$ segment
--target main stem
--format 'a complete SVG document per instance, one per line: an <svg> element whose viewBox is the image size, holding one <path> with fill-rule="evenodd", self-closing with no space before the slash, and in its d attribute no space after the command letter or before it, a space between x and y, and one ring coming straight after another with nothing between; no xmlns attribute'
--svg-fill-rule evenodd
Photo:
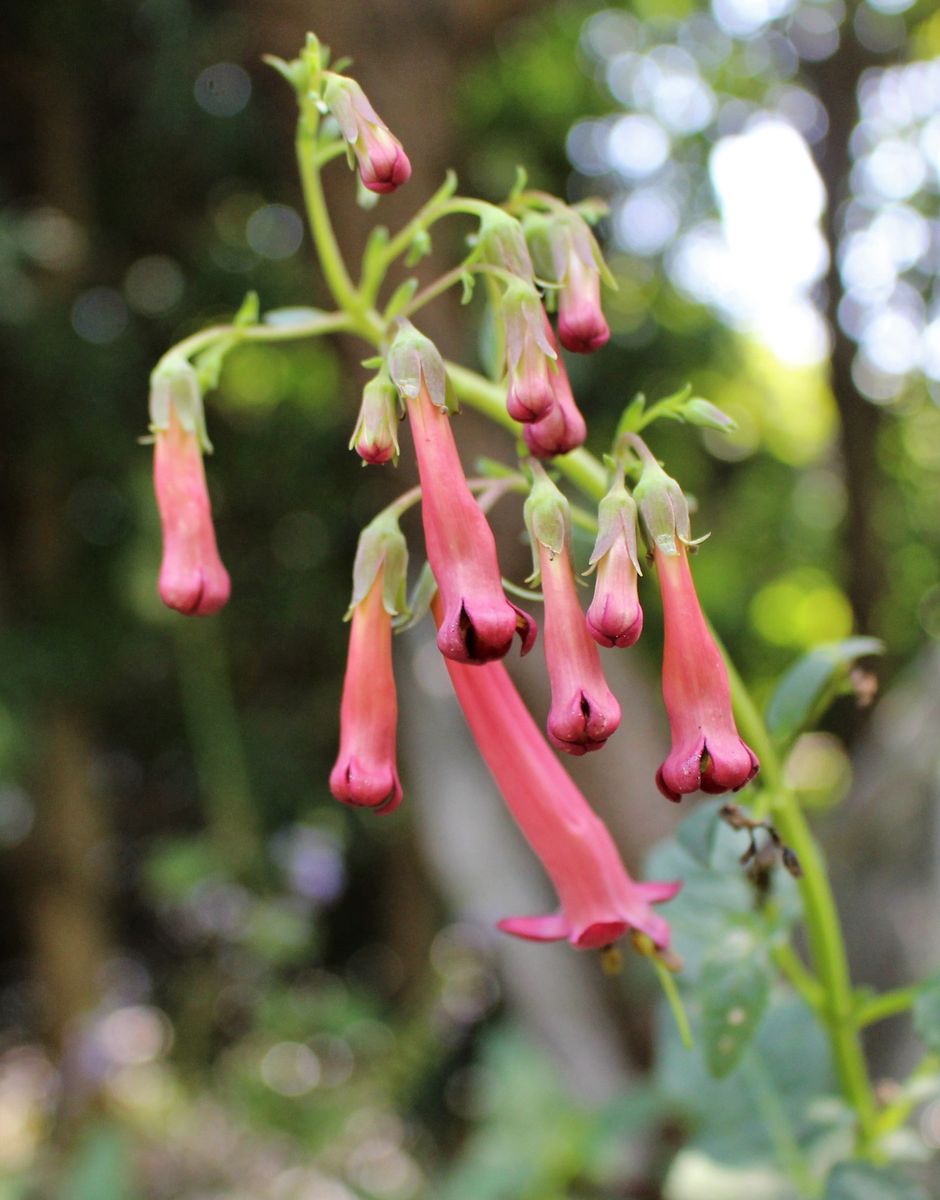
<svg viewBox="0 0 940 1200"><path fill-rule="evenodd" d="M333 229L325 199L316 149L320 115L314 102L306 98L301 106L296 139L296 151L307 215L319 260L326 282L338 306L346 311L355 330L368 340L375 342L382 336L383 328L379 317L365 302L349 275Z"/></svg>
<svg viewBox="0 0 940 1200"><path fill-rule="evenodd" d="M857 1137L859 1150L868 1151L876 1134L877 1108L869 1077L859 1031L855 999L841 924L824 861L795 793L784 782L782 767L763 720L741 678L725 652L734 709L742 734L759 752L772 818L782 839L795 853L802 869L800 884L808 943L814 970L822 986L815 1006L826 1027L843 1095L856 1112L858 1122Z"/></svg>

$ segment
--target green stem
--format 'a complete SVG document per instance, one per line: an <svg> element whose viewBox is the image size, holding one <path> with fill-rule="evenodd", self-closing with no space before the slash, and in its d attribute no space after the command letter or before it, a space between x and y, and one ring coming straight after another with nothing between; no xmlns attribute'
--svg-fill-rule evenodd
<svg viewBox="0 0 940 1200"><path fill-rule="evenodd" d="M382 338L384 330L378 315L369 307L351 279L339 248L324 196L318 160L317 132L319 128L320 114L314 102L306 99L302 104L296 139L296 151L307 216L323 275L337 305L347 313L350 325L366 339L374 342Z"/></svg>
<svg viewBox="0 0 940 1200"><path fill-rule="evenodd" d="M860 1028L890 1017L909 1011L916 1001L920 988L915 985L886 992L860 1003L856 1013L856 1022Z"/></svg>
<svg viewBox="0 0 940 1200"><path fill-rule="evenodd" d="M772 954L775 963L809 1007L821 1013L825 1006L825 992L818 980L808 969L789 942L781 942L773 947Z"/></svg>
<svg viewBox="0 0 940 1200"><path fill-rule="evenodd" d="M418 211L397 234L390 239L376 260L373 270L367 275L363 273L360 285L361 293L370 303L374 302L388 267L402 254L408 250L418 233L429 228L439 219L447 214L447 203L450 199L456 186L456 175L449 171L442 186Z"/></svg>
<svg viewBox="0 0 940 1200"><path fill-rule="evenodd" d="M879 1115L877 1121L878 1133L883 1136L903 1126L915 1108L927 1098L924 1093L924 1086L931 1077L940 1073L940 1055L928 1053L902 1086L902 1093L899 1098L886 1106Z"/></svg>
<svg viewBox="0 0 940 1200"><path fill-rule="evenodd" d="M738 728L759 757L771 815L783 841L795 852L802 869L800 884L808 942L814 969L822 990L822 1004L815 1007L825 1023L842 1092L857 1114L859 1148L866 1151L875 1135L876 1106L856 1022L854 996L842 930L826 867L794 792L785 786L782 765L763 719L726 652L722 646L729 677L733 706Z"/></svg>
<svg viewBox="0 0 940 1200"><path fill-rule="evenodd" d="M518 438L521 434L521 426L509 416L505 406L506 389L504 385L493 383L477 373L452 363L447 363L447 371L458 397L474 409ZM606 467L590 452L581 448L552 459L552 466L559 470L588 496L599 501L608 491L608 473Z"/></svg>
<svg viewBox="0 0 940 1200"><path fill-rule="evenodd" d="M155 369L159 370L169 360L180 356L188 358L228 338L234 343L247 342L274 342L300 339L352 329L352 322L345 312L328 313L301 323L285 325L261 324L247 326L229 325L217 325L200 330L177 343L160 358Z"/></svg>

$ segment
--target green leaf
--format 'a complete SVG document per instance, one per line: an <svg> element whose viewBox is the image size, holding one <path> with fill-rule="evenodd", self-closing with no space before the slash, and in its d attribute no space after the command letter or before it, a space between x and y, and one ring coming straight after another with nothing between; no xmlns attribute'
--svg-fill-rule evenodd
<svg viewBox="0 0 940 1200"><path fill-rule="evenodd" d="M819 646L799 660L782 678L768 704L766 715L768 727L773 736L785 742L791 740L820 717L835 697L845 685L852 667L858 658L884 653L884 644L878 639L867 637L852 637L836 643Z"/></svg>
<svg viewBox="0 0 940 1200"><path fill-rule="evenodd" d="M688 1140L687 1149L724 1166L742 1168L764 1167L775 1158L774 1146L761 1109L749 1052L742 1069L721 1080L709 1074L702 1054L685 1050L665 1005L660 1005L657 1017L655 1084L659 1093L674 1112L681 1113ZM827 1040L817 1021L803 1001L782 989L774 989L752 1046L765 1076L771 1079L784 1116L797 1142L804 1148L819 1144L820 1137L848 1136L854 1115L830 1097L835 1086ZM696 1040L702 1040L701 1019L692 1014ZM712 1194L723 1198L727 1193L716 1189Z"/></svg>
<svg viewBox="0 0 940 1200"><path fill-rule="evenodd" d="M383 316L386 321L391 321L402 313L416 293L418 286L418 280L412 277L404 281L396 289L390 299Z"/></svg>
<svg viewBox="0 0 940 1200"><path fill-rule="evenodd" d="M924 983L920 989L913 1007L913 1023L918 1036L930 1050L940 1054L940 971Z"/></svg>
<svg viewBox="0 0 940 1200"><path fill-rule="evenodd" d="M641 425L646 403L645 394L637 393L625 408L619 420L616 430L613 444L615 448L625 433L636 431Z"/></svg>
<svg viewBox="0 0 940 1200"><path fill-rule="evenodd" d="M754 891L740 862L740 856L748 845L746 835L734 831L715 817L723 801L709 801L691 813L674 838L667 839L654 848L646 864L649 877L683 880L683 890L670 902L667 914L672 929L674 948L684 962L681 981L694 984L713 945L721 944L740 923L743 914L751 914L754 907ZM776 870L773 880L773 903L759 919L766 922L766 936L770 938L797 920L802 909L797 884L784 870Z"/></svg>
<svg viewBox="0 0 940 1200"><path fill-rule="evenodd" d="M697 990L702 1012L702 1040L707 1065L714 1076L721 1078L733 1070L756 1031L767 1005L771 979L771 968L764 941L754 930L743 925L732 929L705 957Z"/></svg>
<svg viewBox="0 0 940 1200"><path fill-rule="evenodd" d="M859 1162L840 1163L833 1169L827 1180L824 1200L929 1200L926 1191L902 1173L892 1168L882 1168Z"/></svg>

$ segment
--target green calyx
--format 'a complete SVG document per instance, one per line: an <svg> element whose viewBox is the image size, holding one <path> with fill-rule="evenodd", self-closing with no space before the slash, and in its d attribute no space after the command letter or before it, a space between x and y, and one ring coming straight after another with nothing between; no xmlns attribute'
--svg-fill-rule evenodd
<svg viewBox="0 0 940 1200"><path fill-rule="evenodd" d="M540 464L532 463L533 483L524 506L524 520L532 544L533 558L533 571L526 581L538 586L541 577L540 548L545 548L553 559L563 553L569 541L571 522L570 506L566 497L551 479Z"/></svg>
<svg viewBox="0 0 940 1200"><path fill-rule="evenodd" d="M151 375L149 404L150 430L154 435L169 431L171 412L175 413L177 421L186 432L196 435L204 452L212 453L212 446L207 434L201 388L198 373L189 360L181 356L165 357Z"/></svg>
<svg viewBox="0 0 940 1200"><path fill-rule="evenodd" d="M484 262L505 270L530 284L534 283L534 274L524 232L518 220L501 209L489 205L481 217L477 240L477 253Z"/></svg>
<svg viewBox="0 0 940 1200"><path fill-rule="evenodd" d="M650 549L656 549L669 556L680 555L682 545L692 545L689 509L688 504L680 485L653 460L646 460L640 478L634 488L633 497L639 510Z"/></svg>
<svg viewBox="0 0 940 1200"><path fill-rule="evenodd" d="M388 372L403 402L418 399L423 382L433 403L440 408L452 411L456 411L456 404L450 391L443 359L433 342L418 331L407 319L401 319L395 336L389 348L386 360Z"/></svg>
<svg viewBox="0 0 940 1200"><path fill-rule="evenodd" d="M598 509L598 534L586 573L590 573L618 540L624 540L631 561L638 575L642 575L637 550L637 504L626 486L623 469L618 468L616 477L606 496L600 501Z"/></svg>
<svg viewBox="0 0 940 1200"><path fill-rule="evenodd" d="M407 543L401 531L397 518L386 511L379 514L360 534L353 570L353 589L347 619L351 616L354 609L368 595L374 584L379 571L383 570L382 590L384 609L393 617L406 617L408 613L406 594L408 555Z"/></svg>

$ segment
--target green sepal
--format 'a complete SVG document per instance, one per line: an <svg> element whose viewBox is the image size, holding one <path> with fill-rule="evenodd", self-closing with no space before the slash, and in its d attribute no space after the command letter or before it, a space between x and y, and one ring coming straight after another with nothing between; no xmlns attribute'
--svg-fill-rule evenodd
<svg viewBox="0 0 940 1200"><path fill-rule="evenodd" d="M419 331L406 319L402 318L388 352L387 359L389 373L403 401L416 400L420 392L422 379L434 404L441 408L450 410L450 393L443 359L433 342Z"/></svg>
<svg viewBox="0 0 940 1200"><path fill-rule="evenodd" d="M600 197L588 197L572 206L573 210L579 214L589 225L594 226L610 212L610 206L607 201Z"/></svg>
<svg viewBox="0 0 940 1200"><path fill-rule="evenodd" d="M650 549L656 548L671 557L680 554L680 544L692 545L689 509L688 503L679 484L654 461L646 461L643 466L639 481L634 487L633 496L640 513Z"/></svg>
<svg viewBox="0 0 940 1200"><path fill-rule="evenodd" d="M563 553L569 541L571 525L570 508L568 500L539 463L533 462L531 466L533 482L524 506L524 519L531 542L533 555L533 571L526 581L538 585L541 576L539 546L546 548L553 558Z"/></svg>
<svg viewBox="0 0 940 1200"><path fill-rule="evenodd" d="M220 339L198 354L193 361L193 366L197 374L200 391L204 395L218 387L225 358L230 350L237 344L237 339L233 336L227 336Z"/></svg>
<svg viewBox="0 0 940 1200"><path fill-rule="evenodd" d="M489 206L481 218L477 239L477 253L485 262L504 269L534 286L533 269L522 226L518 220L495 206Z"/></svg>
<svg viewBox="0 0 940 1200"><path fill-rule="evenodd" d="M427 614L438 588L437 584L429 563L425 561L407 602L407 612L393 621L393 626L396 632L403 632L419 623Z"/></svg>
<svg viewBox="0 0 940 1200"><path fill-rule="evenodd" d="M460 280L462 289L461 298L461 305L468 305L473 298L476 280L475 276L469 270L461 273Z"/></svg>
<svg viewBox="0 0 940 1200"><path fill-rule="evenodd" d="M413 298L419 286L419 281L414 277L409 277L398 286L393 293L383 314L383 320L387 323L400 316Z"/></svg>
<svg viewBox="0 0 940 1200"><path fill-rule="evenodd" d="M383 606L392 617L406 616L408 612L406 593L408 554L407 544L397 519L385 510L361 531L353 568L353 590L346 618L350 618L354 609L369 593L380 569L384 567L383 586Z"/></svg>
<svg viewBox="0 0 940 1200"><path fill-rule="evenodd" d="M262 61L280 74L299 96L303 96L308 90L309 69L306 63L300 58L289 61L283 59L275 55L267 54L262 56Z"/></svg>
<svg viewBox="0 0 940 1200"><path fill-rule="evenodd" d="M626 486L623 471L619 470L610 489L598 505L598 533L585 575L590 574L618 539L624 539L630 559L638 575L642 575L637 549L636 525L637 521L637 505Z"/></svg>
<svg viewBox="0 0 940 1200"><path fill-rule="evenodd" d="M385 364L385 358L381 355L375 355L361 361L361 365L368 370L380 370Z"/></svg>
<svg viewBox="0 0 940 1200"><path fill-rule="evenodd" d="M356 203L363 211L368 212L372 210L378 205L381 195L367 188L362 181L361 177L357 173L356 178Z"/></svg>
<svg viewBox="0 0 940 1200"><path fill-rule="evenodd" d="M513 185L507 198L507 203L511 203L517 200L526 189L528 182L528 173L525 167L517 163L515 171L515 177Z"/></svg>
<svg viewBox="0 0 940 1200"><path fill-rule="evenodd" d="M185 431L196 435L203 451L211 454L212 447L207 434L199 374L189 360L181 355L173 355L163 359L151 375L149 404L150 430L153 435L169 430L171 409L175 412L178 422Z"/></svg>

